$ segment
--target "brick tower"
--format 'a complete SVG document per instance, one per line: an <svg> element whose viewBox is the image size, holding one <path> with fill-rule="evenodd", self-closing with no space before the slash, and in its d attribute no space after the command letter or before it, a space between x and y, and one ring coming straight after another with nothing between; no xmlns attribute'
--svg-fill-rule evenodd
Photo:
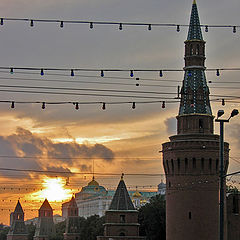
<svg viewBox="0 0 240 240"><path fill-rule="evenodd" d="M7 236L7 240L26 240L28 239L28 235L24 221L24 213L21 205L19 201L18 201L14 211L10 215L10 228L9 232Z"/></svg>
<svg viewBox="0 0 240 240"><path fill-rule="evenodd" d="M170 142L163 143L163 164L166 177L167 186L166 193L166 222L167 240L201 240L206 239L213 240L217 240L219 235L219 135L214 135L213 122L214 117L212 113L209 98L209 90L205 75L205 43L202 36L196 1L194 0L192 7L188 36L185 42L185 74L181 91L181 99L179 111L177 118L177 135L170 137ZM228 165L229 144L225 142L224 147L225 171L227 171Z"/></svg>
<svg viewBox="0 0 240 240"><path fill-rule="evenodd" d="M74 197L72 197L72 198L68 203L67 210L66 229L64 235L64 240L80 240L80 227L81 229L80 223L80 219L78 215L78 208Z"/></svg>
<svg viewBox="0 0 240 240"><path fill-rule="evenodd" d="M106 223L104 225L104 236L98 236L96 240L110 240L108 239L115 240L144 240L146 237L139 237L139 233L138 212L134 207L129 195L124 181L122 176L108 211L107 210L105 215L106 219Z"/></svg>
<svg viewBox="0 0 240 240"><path fill-rule="evenodd" d="M55 235L55 228L53 220L53 212L52 208L49 203L47 199L46 198L39 210L39 215L35 233L34 240L49 240L50 237Z"/></svg>

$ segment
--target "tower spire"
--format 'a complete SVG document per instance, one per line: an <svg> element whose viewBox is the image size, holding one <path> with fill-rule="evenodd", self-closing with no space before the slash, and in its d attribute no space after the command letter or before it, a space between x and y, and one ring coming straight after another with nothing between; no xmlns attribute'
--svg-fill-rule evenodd
<svg viewBox="0 0 240 240"><path fill-rule="evenodd" d="M181 100L179 112L179 116L197 114L204 114L212 116L211 106L209 100L209 90L206 79L205 74L205 42L203 39L202 34L196 1L194 1L192 7L189 27L187 39L185 42L185 74L183 83L181 91Z"/></svg>
<svg viewBox="0 0 240 240"><path fill-rule="evenodd" d="M187 40L192 40L194 39L203 40L200 24L200 22L198 12L196 1L194 0L192 6L192 10L190 19L190 23L189 27L188 36Z"/></svg>

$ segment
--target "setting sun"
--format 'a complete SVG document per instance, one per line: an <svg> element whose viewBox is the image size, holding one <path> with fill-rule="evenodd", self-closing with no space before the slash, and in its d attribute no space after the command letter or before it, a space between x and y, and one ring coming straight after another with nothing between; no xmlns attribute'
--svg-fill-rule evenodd
<svg viewBox="0 0 240 240"><path fill-rule="evenodd" d="M48 178L48 177L43 179L43 183L42 184L44 188L33 195L37 198L40 199L47 199L50 201L60 201L65 200L71 197L71 190L65 188L65 180L61 178Z"/></svg>

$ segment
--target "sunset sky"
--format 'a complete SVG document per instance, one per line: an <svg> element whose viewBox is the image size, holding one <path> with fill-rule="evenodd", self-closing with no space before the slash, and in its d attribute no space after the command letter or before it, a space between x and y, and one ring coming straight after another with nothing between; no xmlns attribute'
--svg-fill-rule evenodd
<svg viewBox="0 0 240 240"><path fill-rule="evenodd" d="M146 73L137 71L132 79L127 72L105 72L105 76L101 77L99 72L87 72L77 73L72 78L68 72L47 72L42 77L39 72L14 71L12 75L8 71L0 70L0 90L20 90L29 91L24 88L11 88L6 86L27 86L113 90L124 91L120 93L89 91L51 90L52 93L69 92L80 95L71 95L1 92L0 101L41 102L38 104L16 104L12 110L10 103L0 103L0 168L27 169L68 172L69 174L26 172L0 171L0 222L9 223L9 215L20 197L27 218L37 216L37 210L46 196L52 201L64 201L70 198L73 193L78 191L91 180L92 176L87 174L71 174L92 172L94 158L94 169L97 181L108 189L114 189L119 181L121 173L163 174L161 159L161 144L176 133L176 116L178 112L178 103L168 103L166 99L166 108L162 109L162 103L137 103L147 101L163 101L163 97L173 98L178 95L157 95L156 92L175 93L183 78L183 72L164 72L162 79L157 72ZM89 24L65 24L61 29L57 23L43 23L35 22L32 28L28 22L5 21L3 26L0 25L0 67L73 68L111 69L182 69L184 65L184 42L187 37L187 27L181 27L178 33L175 27L152 27L151 32L144 26L133 27L124 26L122 31L118 30L118 26L98 25L89 30ZM67 0L1 0L0 5L0 17L15 18L102 21L160 23L189 24L192 0ZM206 43L206 67L215 69L240 67L240 27L235 34L231 28L209 28L209 33L202 32ZM239 0L197 0L201 23L205 25L238 25L240 4ZM240 83L239 78L240 71L221 71L218 78L215 71L206 73L211 94L239 96ZM240 160L240 124L238 115L226 126L225 139L230 143L231 153L229 172L238 171ZM141 190L148 189L154 190L163 177L162 176L125 176L126 184L133 190L137 185ZM217 114L218 109L224 109L227 117L233 108L239 109L240 101L230 102L226 101L226 105L222 106L220 102L212 102L213 115ZM46 109L40 108L42 102L79 102L79 111L72 103L55 105L46 104ZM58 187L62 195L51 200L50 192ZM83 93L121 95L121 97L93 96L81 95ZM55 210L59 212L61 203L52 203ZM102 106L99 102L106 102L106 110L102 110ZM239 177L232 177L236 184L240 181ZM81 104L81 102L98 102L97 104ZM107 104L117 102L129 102L124 104ZM147 93L125 92L127 91L143 91ZM136 108L132 110L132 102L136 102ZM215 125L215 132L218 133L219 126ZM116 174L111 176L103 173Z"/></svg>

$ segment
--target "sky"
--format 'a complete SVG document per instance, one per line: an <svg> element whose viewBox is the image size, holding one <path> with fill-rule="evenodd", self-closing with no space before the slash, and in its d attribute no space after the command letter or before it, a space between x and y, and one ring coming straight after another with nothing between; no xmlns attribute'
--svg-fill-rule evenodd
<svg viewBox="0 0 240 240"><path fill-rule="evenodd" d="M178 102L170 103L166 100L166 108L162 108L162 103L143 104L138 102L162 100L162 96L173 98L177 96L177 87L183 79L183 72L165 72L161 79L158 72L134 72L134 78L129 77L129 72L105 72L104 78L100 76L100 72L80 72L71 77L69 72L45 72L44 77L38 72L14 71L14 75L1 69L0 74L0 90L29 90L25 87L45 87L44 90L35 89L34 91L49 91L55 94L33 93L1 92L0 101L31 102L40 102L39 104L15 104L15 108L11 108L11 103L0 103L0 168L28 169L69 172L69 174L48 174L24 172L0 171L1 190L0 197L0 222L9 223L9 215L18 199L22 200L23 207L26 211L26 219L36 216L42 200L47 196L43 194L47 182L53 180L61 182L66 191L64 200L69 199L72 193L77 192L91 180L92 175L71 173L91 173L93 168L99 183L109 189L115 189L122 173L126 173L125 182L131 190L136 188L156 190L157 185L165 177L157 176L127 176L128 173L163 174L161 150L162 143L168 141L168 137L176 133L176 117L178 113ZM34 27L30 27L30 22L5 21L0 28L1 41L0 46L0 66L12 67L116 69L182 69L184 65L184 42L187 37L187 27L181 27L178 33L175 27L153 27L149 32L145 26L134 27L124 26L122 31L118 30L118 26L96 25L91 30L88 24L64 24L63 28L59 28L59 23L44 23L34 22ZM0 17L12 18L47 19L97 21L131 22L189 24L192 1L188 0L76 0L1 0L0 5ZM240 67L240 50L239 45L240 27L234 35L231 28L210 28L208 33L202 32L206 45L206 67L215 69ZM237 25L239 18L240 1L235 0L197 0L201 24L207 25ZM239 71L221 71L218 78L215 72L206 72L211 94L238 96L238 82ZM226 125L225 138L231 145L229 172L238 171L240 158L238 150L240 146L240 132L239 115ZM237 101L227 102L223 107L220 102L212 102L212 109L214 116L219 109L224 109L227 118L233 108L240 109ZM42 102L71 102L67 104L53 105L47 104L45 109L40 108ZM60 210L60 203L53 203L56 212ZM75 110L73 102L79 102L79 110ZM102 110L101 102L106 102L106 109ZM239 182L239 177L232 177L231 181ZM49 88L71 88L76 90L51 89ZM121 95L121 97L103 96L108 94ZM85 93L99 94L97 96L81 95ZM124 104L108 104L117 102L129 102ZM132 102L136 102L136 108L132 110ZM71 91L69 95L56 94ZM215 125L215 132L218 133L219 126ZM80 90L92 88L96 91ZM157 96L156 92L167 93ZM86 102L98 102L95 104L86 104ZM107 92L95 90L112 90ZM135 93L140 91L148 93ZM115 175L103 175L109 173Z"/></svg>

